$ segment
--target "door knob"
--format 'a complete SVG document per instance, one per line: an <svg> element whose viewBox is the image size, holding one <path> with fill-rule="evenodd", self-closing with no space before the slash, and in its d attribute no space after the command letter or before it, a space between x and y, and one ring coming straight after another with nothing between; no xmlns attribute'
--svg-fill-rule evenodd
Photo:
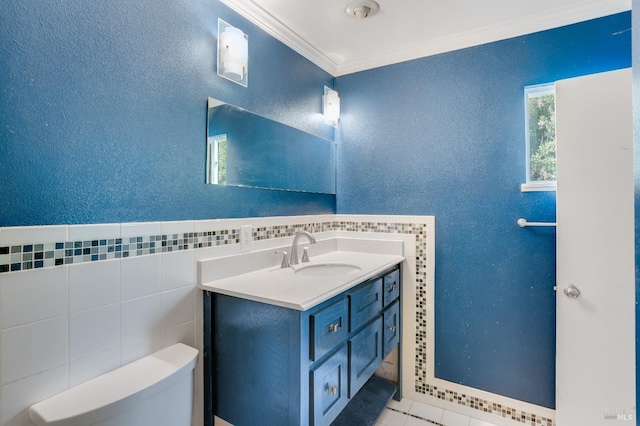
<svg viewBox="0 0 640 426"><path fill-rule="evenodd" d="M581 293L580 292L578 288L573 285L569 285L571 286L564 287L563 291L566 296L571 299L575 299L579 297Z"/></svg>

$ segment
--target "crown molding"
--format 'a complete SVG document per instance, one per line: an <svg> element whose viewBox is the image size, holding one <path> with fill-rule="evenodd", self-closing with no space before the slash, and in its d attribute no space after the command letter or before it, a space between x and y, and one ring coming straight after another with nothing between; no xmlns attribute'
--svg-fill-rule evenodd
<svg viewBox="0 0 640 426"><path fill-rule="evenodd" d="M324 70L334 76L337 69L337 63L332 60L267 11L251 0L219 0L224 4L263 30Z"/></svg>
<svg viewBox="0 0 640 426"><path fill-rule="evenodd" d="M251 0L220 0L226 5L272 36L335 77L424 57L515 37L572 24L630 10L632 0L596 0L579 6L562 8L491 26L404 47L365 58L336 63L268 12Z"/></svg>

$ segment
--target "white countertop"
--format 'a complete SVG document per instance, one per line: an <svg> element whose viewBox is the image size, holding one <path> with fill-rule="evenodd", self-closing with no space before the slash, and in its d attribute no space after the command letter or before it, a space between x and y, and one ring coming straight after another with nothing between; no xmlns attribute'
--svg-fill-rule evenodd
<svg viewBox="0 0 640 426"><path fill-rule="evenodd" d="M199 287L204 290L303 311L309 309L403 261L404 257L400 254L385 254L366 252L336 250L312 256L310 262L288 268L280 268L279 263L265 268L235 275L224 273L222 278L208 281L202 278L207 273L200 273ZM338 263L358 266L341 274L327 277L321 273L299 274L293 269L321 263ZM236 263L242 254L225 258L213 259L205 262L218 261L217 265ZM200 266L207 267L206 263Z"/></svg>

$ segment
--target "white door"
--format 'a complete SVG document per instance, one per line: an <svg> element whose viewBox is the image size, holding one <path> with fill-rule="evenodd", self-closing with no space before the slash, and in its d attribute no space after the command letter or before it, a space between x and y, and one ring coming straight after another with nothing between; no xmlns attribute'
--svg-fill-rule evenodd
<svg viewBox="0 0 640 426"><path fill-rule="evenodd" d="M632 142L632 81L630 69L626 69L556 82L557 180L557 301L556 410L558 426L635 424L635 349L634 216L634 188ZM570 292L565 296L564 288L576 289L580 294ZM623 423L606 421L627 419Z"/></svg>

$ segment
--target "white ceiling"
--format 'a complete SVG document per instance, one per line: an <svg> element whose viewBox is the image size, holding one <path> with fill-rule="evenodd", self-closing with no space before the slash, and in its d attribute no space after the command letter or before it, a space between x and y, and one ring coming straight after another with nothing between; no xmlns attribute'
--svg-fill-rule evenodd
<svg viewBox="0 0 640 426"><path fill-rule="evenodd" d="M377 0L381 10L374 16L361 20L346 15L344 9L350 0L220 0L227 5L334 76L338 76L400 62L566 25L632 9L630 0Z"/></svg>

